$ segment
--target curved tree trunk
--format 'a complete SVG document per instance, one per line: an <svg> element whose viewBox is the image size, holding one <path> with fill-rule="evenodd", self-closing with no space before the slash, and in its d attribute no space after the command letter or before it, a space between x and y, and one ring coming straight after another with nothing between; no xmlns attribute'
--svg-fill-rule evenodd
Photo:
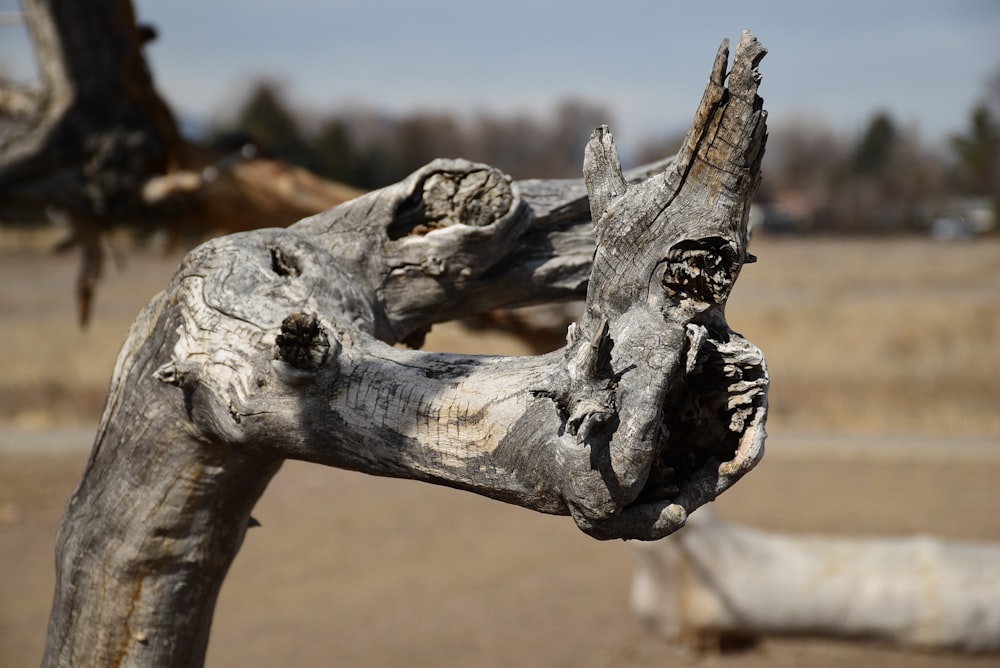
<svg viewBox="0 0 1000 668"><path fill-rule="evenodd" d="M682 527L688 514L729 487L755 464L763 452L768 380L761 352L726 326L724 306L747 255L746 213L758 180L766 130L755 69L765 50L745 33L727 75L728 45L721 47L691 131L674 162L651 173L623 176L608 128L597 129L587 146L583 181L512 181L494 168L459 160L433 162L403 181L282 229L260 230L212 240L188 254L170 284L138 318L120 355L90 462L59 526L56 587L44 665L197 665L203 661L216 594L250 521L249 512L284 458L454 486L541 512L571 515L581 529L596 538L658 539ZM416 344L431 324L483 310L585 296L588 308L560 351L536 357L512 358L430 354L391 346L404 340Z"/></svg>

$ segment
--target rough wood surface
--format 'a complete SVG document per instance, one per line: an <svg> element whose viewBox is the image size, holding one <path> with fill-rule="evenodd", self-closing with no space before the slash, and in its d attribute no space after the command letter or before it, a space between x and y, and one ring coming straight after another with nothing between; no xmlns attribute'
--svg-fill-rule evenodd
<svg viewBox="0 0 1000 668"><path fill-rule="evenodd" d="M728 488L757 462L763 451L768 379L761 351L726 326L724 306L747 255L747 210L758 181L766 121L757 90L763 48L745 32L727 74L728 44L721 46L689 136L675 160L651 173L623 176L610 131L600 127L590 138L582 181L512 181L496 169L460 160L433 162L403 181L282 229L259 230L212 240L189 253L169 285L137 319L119 358L104 415L84 478L65 512L58 539L58 581L47 640L46 665L198 665L203 659L216 593L247 528L254 503L284 459L298 459L385 476L405 477L461 488L542 512L572 515L580 529L597 538L657 539L683 527L687 514ZM500 306L516 306L586 295L583 319L569 328L566 348L546 355L518 358L430 354L391 345L417 342L433 323Z"/></svg>

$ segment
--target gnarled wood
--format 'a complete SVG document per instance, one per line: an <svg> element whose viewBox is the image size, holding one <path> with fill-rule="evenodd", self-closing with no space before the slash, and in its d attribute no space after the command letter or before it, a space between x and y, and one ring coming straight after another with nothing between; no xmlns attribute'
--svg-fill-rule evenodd
<svg viewBox="0 0 1000 668"><path fill-rule="evenodd" d="M203 660L215 594L248 524L250 510L283 459L299 459L376 474L417 479L460 488L542 512L572 515L579 528L598 538L660 538L683 526L688 513L727 489L760 459L765 435L767 376L761 352L726 326L724 306L747 255L746 211L757 184L765 137L756 65L765 52L750 34L743 34L727 81L728 44L722 45L686 145L671 164L634 181L623 175L608 128L593 133L581 182L512 181L495 169L461 160L435 161L403 181L282 229L259 230L210 241L189 253L168 287L141 313L119 358L109 398L84 479L65 512L58 539L58 581L48 635L45 665L196 665ZM431 354L392 346L401 341L416 342L433 323L500 306L517 306L587 294L587 312L569 331L566 348L544 356L517 358Z"/></svg>

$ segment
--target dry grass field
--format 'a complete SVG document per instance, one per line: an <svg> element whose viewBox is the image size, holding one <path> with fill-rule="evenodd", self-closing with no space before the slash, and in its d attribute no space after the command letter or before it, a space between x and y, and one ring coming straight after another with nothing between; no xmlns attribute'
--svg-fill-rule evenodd
<svg viewBox="0 0 1000 668"><path fill-rule="evenodd" d="M881 241L854 240L772 241L754 246L762 261L745 269L728 308L730 323L764 349L772 376L772 425L775 429L939 435L1000 435L1000 240L955 244L937 243L919 239L892 239Z"/></svg>
<svg viewBox="0 0 1000 668"><path fill-rule="evenodd" d="M729 322L765 350L772 376L769 453L759 467L718 502L723 515L772 529L868 534L924 531L961 539L1000 541L1000 320L1000 239L948 244L918 239L854 240L760 239L753 244L760 261L745 268L729 308ZM568 519L543 516L448 489L288 463L254 512L264 526L251 532L222 591L209 652L209 666L657 666L686 664L666 644L645 632L627 609L630 557L621 543L597 543L577 531ZM0 666L38 665L53 581L54 533L59 514L81 473L117 351L134 314L166 282L179 257L127 251L122 268L108 267L89 330L76 328L72 298L75 257L51 257L36 242L7 236L0 241L0 561ZM999 658L919 654L866 644L813 639L769 639L749 653L702 656L695 665L728 667L803 666L957 667L997 665ZM460 352L527 353L526 345L509 337L447 325L434 329L428 346Z"/></svg>

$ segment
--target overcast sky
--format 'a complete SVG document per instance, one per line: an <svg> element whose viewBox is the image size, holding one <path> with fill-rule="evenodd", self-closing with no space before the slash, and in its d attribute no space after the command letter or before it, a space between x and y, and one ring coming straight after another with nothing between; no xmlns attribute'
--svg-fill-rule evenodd
<svg viewBox="0 0 1000 668"><path fill-rule="evenodd" d="M887 110L902 125L915 126L930 143L964 127L971 107L985 92L989 76L1000 70L1000 2L993 0L787 0L727 0L672 2L661 0L505 0L498 2L435 0L135 0L140 20L154 24L161 35L147 50L160 89L177 111L192 118L215 117L232 109L253 78L264 75L283 81L290 101L318 111L351 105L369 106L398 114L416 109L469 113L549 112L559 100L571 96L605 105L620 145L682 130L693 115L719 42L727 36L735 47L742 28L750 29L770 52L761 64L763 96L772 129L800 115L815 115L840 132L857 132L876 111ZM0 59L11 60L11 29L0 27ZM0 0L0 9L17 8L13 0Z"/></svg>

